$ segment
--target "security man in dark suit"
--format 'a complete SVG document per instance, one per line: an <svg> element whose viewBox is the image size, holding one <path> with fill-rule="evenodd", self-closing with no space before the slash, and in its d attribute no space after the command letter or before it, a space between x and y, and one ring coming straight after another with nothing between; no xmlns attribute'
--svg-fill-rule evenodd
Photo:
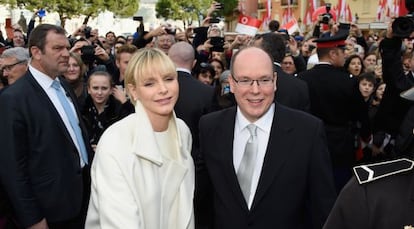
<svg viewBox="0 0 414 229"><path fill-rule="evenodd" d="M187 42L176 42L169 50L168 55L175 64L177 69L179 88L179 97L174 109L177 116L178 117L184 120L193 135L192 156L195 163L196 171L195 211L196 228L201 228L201 224L205 225L207 220L204 216L212 210L201 206L205 206L203 202L208 201L208 197L199 195L199 190L206 190L207 183L201 182L206 174L201 167L199 151L199 121L202 115L209 113L214 110L216 110L218 106L214 92L214 87L202 83L190 74L195 62L195 52L193 47Z"/></svg>
<svg viewBox="0 0 414 229"><path fill-rule="evenodd" d="M179 97L174 109L177 117L183 119L190 129L193 136L193 143L192 156L194 157L199 146L198 139L198 123L201 116L217 109L218 105L214 95L214 87L206 85L193 77L191 73L195 60L195 52L192 46L186 42L178 42L171 47L168 54L171 59L175 64L177 68L179 86L180 90Z"/></svg>
<svg viewBox="0 0 414 229"><path fill-rule="evenodd" d="M340 31L334 36L317 39L317 52L320 62L311 69L298 74L299 78L307 82L309 90L311 105L310 113L324 121L326 133L328 141L328 147L332 157L335 180L338 192L352 176L351 169L355 162L355 147L354 149L355 137L353 131L353 124L359 121L365 130L362 134L364 138L369 138L369 133L367 108L361 94L359 91L357 81L353 79L346 73L340 69L344 64L345 59L344 52L345 42L348 32Z"/></svg>
<svg viewBox="0 0 414 229"><path fill-rule="evenodd" d="M383 80L386 85L386 89L375 117L374 121L373 138L375 147L379 148L379 152L389 158L401 157L403 153L394 148L394 143L403 119L412 105L413 102L400 97L400 93L411 88L414 84L404 73L402 65L401 51L402 39L393 35L393 32L390 24L387 30L386 37L380 42L379 49L381 54L382 62ZM414 1L406 1L406 3L411 2L412 5ZM387 138L384 136L389 136L387 141L383 141ZM383 145L386 147L381 147Z"/></svg>
<svg viewBox="0 0 414 229"><path fill-rule="evenodd" d="M29 49L31 60L28 72L0 94L0 143L1 147L0 160L0 180L10 200L15 219L20 227L33 229L56 228L80 229L84 227L90 185L89 166L92 160L92 150L88 143L88 138L76 102L76 97L67 84L58 76L67 70L69 58L69 42L66 37L65 30L58 26L47 24L41 24L32 31L29 40Z"/></svg>
<svg viewBox="0 0 414 229"><path fill-rule="evenodd" d="M400 228L402 229L413 228L414 224L414 161L406 158L390 161L367 165L358 166L354 168L355 175L343 189L338 198L323 228L326 229L381 229Z"/></svg>
<svg viewBox="0 0 414 229"><path fill-rule="evenodd" d="M375 229L402 228L413 228L414 224L414 162L412 159L414 155L414 107L411 108L402 123L396 142L396 147L408 157L400 159L378 163L358 166L354 168L355 177L346 185L340 194L332 210L324 227L326 229L334 229L369 228ZM405 99L414 100L414 88L401 93L401 97Z"/></svg>

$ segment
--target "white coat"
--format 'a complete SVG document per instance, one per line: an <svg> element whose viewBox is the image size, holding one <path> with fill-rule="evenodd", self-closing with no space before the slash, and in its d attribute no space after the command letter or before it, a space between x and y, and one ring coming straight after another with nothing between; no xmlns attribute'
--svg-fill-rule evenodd
<svg viewBox="0 0 414 229"><path fill-rule="evenodd" d="M191 133L185 123L174 115L169 121L169 128L177 132L178 148L175 152L179 152L174 160L164 157L158 147L151 124L141 104L137 101L136 112L109 127L102 136L98 144L91 170L92 183L91 188L91 195L85 229L110 229L114 228L131 229L194 229L193 198L195 177L193 160L190 153L192 142Z"/></svg>

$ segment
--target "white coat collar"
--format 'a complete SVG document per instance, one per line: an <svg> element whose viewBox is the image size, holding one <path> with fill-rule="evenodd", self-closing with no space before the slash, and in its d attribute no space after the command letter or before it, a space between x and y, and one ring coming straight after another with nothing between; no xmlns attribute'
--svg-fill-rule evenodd
<svg viewBox="0 0 414 229"><path fill-rule="evenodd" d="M162 155L159 149L157 144L152 126L144 108L141 103L137 100L135 107L136 117L136 124L135 128L139 130L134 132L139 135L133 137L133 145L134 153L140 157L144 158L160 166L163 162ZM174 112L169 122L169 129L177 134L178 146L177 152L182 153L182 146L181 137L177 126L175 113Z"/></svg>

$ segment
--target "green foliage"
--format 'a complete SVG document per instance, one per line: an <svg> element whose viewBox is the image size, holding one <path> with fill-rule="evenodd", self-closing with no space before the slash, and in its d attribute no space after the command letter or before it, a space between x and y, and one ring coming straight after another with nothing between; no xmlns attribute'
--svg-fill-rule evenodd
<svg viewBox="0 0 414 229"><path fill-rule="evenodd" d="M133 16L136 11L138 10L139 6L139 4L137 0L105 0L107 1L99 0L93 0L96 1L102 1L104 6L104 9L108 10L112 12L119 17L126 17Z"/></svg>
<svg viewBox="0 0 414 229"><path fill-rule="evenodd" d="M219 2L223 3L224 5L223 16L225 16L227 18L232 17L235 9L236 9L238 5L238 1L236 0L220 0Z"/></svg>
<svg viewBox="0 0 414 229"><path fill-rule="evenodd" d="M0 3L7 4L12 8L16 8L20 6L27 8L29 10L33 11L37 9L43 8L50 12L58 12L63 28L66 19L70 19L78 16L85 15L91 17L97 16L101 12L105 10L112 11L116 15L120 17L128 17L133 15L137 11L139 6L137 0L69 0L50 0L46 1L42 0L0 0Z"/></svg>
<svg viewBox="0 0 414 229"><path fill-rule="evenodd" d="M173 12L173 1L169 0L159 0L156 4L156 17L159 18L169 19L172 18Z"/></svg>
<svg viewBox="0 0 414 229"><path fill-rule="evenodd" d="M171 19L176 20L182 20L186 24L190 24L193 20L197 20L201 14L205 18L206 13L212 2L211 0L200 0L196 1L192 0L159 0L156 4L156 14L157 18ZM224 9L218 11L214 13L217 15L226 18L226 20L232 20L234 13L234 9L236 9L238 4L238 0L218 0L216 1L224 4Z"/></svg>

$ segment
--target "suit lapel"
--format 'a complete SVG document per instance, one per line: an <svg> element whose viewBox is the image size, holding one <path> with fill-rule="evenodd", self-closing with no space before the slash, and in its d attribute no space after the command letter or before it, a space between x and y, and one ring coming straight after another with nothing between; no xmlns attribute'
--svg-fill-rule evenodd
<svg viewBox="0 0 414 229"><path fill-rule="evenodd" d="M233 150L234 130L236 111L236 107L232 107L232 108L228 110L224 117L220 122L223 125L220 125L216 132L217 138L220 142L217 152L219 159L223 165L218 167L223 168L222 174L224 179L223 184L228 184L233 194L233 198L236 198L237 201L243 209L248 210L246 203L239 185L233 162Z"/></svg>
<svg viewBox="0 0 414 229"><path fill-rule="evenodd" d="M86 148L88 152L88 159L90 164L92 161L93 155L91 155L91 152L93 152L89 143L89 139L86 127L82 118L82 114L80 113L80 109L77 98L74 92L70 87L67 82L63 77L59 77L62 86L71 99L75 109L76 114L79 120L79 125L81 129L82 133L82 136L86 146Z"/></svg>
<svg viewBox="0 0 414 229"><path fill-rule="evenodd" d="M39 84L34 78L32 74L29 72L24 76L28 81L29 84L32 85L34 93L32 93L38 97L39 97L39 101L43 104L38 107L41 108L42 112L50 112L55 118L56 122L55 122L60 128L65 137L72 143L75 148L75 145L63 121L61 117L52 102L49 97L43 89ZM89 143L89 140L86 140L85 143ZM50 121L53 122L53 120Z"/></svg>
<svg viewBox="0 0 414 229"><path fill-rule="evenodd" d="M276 103L272 126L268 144L262 168L261 174L252 205L251 210L254 210L255 207L262 199L271 185L274 183L278 175L283 168L286 160L289 155L290 149L292 147L294 136L291 136L293 128L289 120L289 116L286 112L285 108L281 106Z"/></svg>

